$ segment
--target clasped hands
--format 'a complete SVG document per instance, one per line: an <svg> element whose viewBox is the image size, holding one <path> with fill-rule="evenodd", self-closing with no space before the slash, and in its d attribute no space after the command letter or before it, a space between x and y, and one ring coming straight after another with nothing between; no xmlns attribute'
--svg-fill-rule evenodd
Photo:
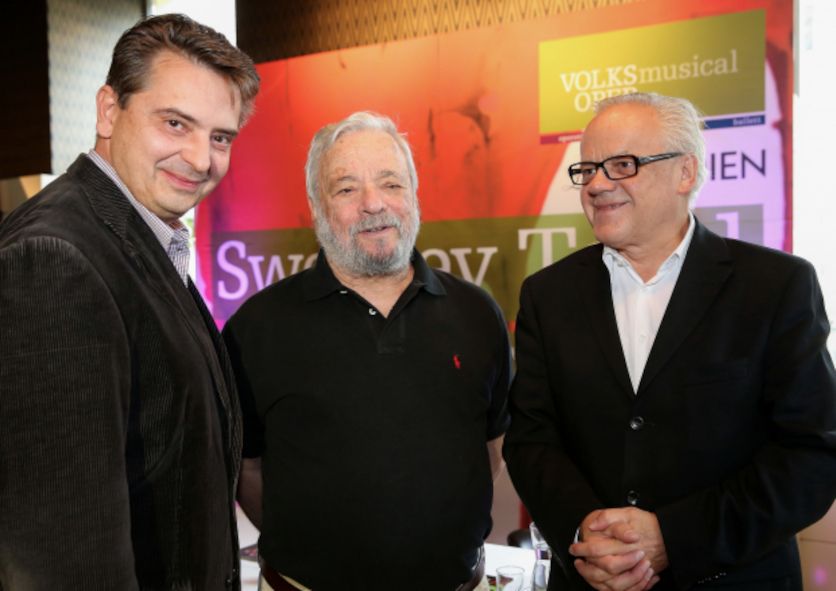
<svg viewBox="0 0 836 591"><path fill-rule="evenodd" d="M569 553L576 558L574 565L581 576L597 591L644 591L654 586L659 580L658 574L669 565L658 519L655 514L632 507L593 510L583 521L580 528L580 541L570 546Z"/></svg>

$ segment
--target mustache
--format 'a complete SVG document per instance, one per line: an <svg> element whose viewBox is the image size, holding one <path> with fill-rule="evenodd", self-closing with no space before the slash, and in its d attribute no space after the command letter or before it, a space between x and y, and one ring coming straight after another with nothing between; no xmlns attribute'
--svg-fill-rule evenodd
<svg viewBox="0 0 836 591"><path fill-rule="evenodd" d="M349 229L349 233L352 238L361 232L385 226L393 227L400 231L402 226L401 220L396 216L389 212L383 212L371 215L353 225Z"/></svg>

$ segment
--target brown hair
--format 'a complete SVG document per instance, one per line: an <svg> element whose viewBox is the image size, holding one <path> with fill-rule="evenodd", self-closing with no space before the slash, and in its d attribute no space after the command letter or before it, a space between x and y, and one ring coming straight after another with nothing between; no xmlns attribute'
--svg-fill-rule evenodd
<svg viewBox="0 0 836 591"><path fill-rule="evenodd" d="M234 84L239 90L242 102L241 123L245 122L251 113L254 100L259 88L260 81L251 58L228 41L224 35L181 14L167 14L143 19L122 34L114 49L111 63L106 82L116 92L120 107L125 108L131 95L142 90L146 83L153 60L160 51L167 50L177 53L199 64L210 68Z"/></svg>

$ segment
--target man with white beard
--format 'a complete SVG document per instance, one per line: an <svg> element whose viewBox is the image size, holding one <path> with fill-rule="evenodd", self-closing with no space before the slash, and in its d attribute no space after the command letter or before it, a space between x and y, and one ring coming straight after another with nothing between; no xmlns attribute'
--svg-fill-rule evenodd
<svg viewBox="0 0 836 591"><path fill-rule="evenodd" d="M409 145L389 118L363 111L321 129L312 141L306 166L307 191L316 234L322 248L315 266L263 290L244 304L223 330L236 371L244 420L244 460L237 498L261 533L262 589L469 590L481 585L484 568L482 545L491 528L492 478L502 466L499 452L507 423L506 400L510 370L509 344L501 311L484 291L446 273L431 269L414 247L419 227L416 172Z"/></svg>

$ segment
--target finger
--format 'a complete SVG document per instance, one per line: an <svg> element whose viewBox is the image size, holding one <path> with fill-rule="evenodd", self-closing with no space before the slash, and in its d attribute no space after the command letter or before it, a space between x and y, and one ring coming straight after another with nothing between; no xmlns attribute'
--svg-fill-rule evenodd
<svg viewBox="0 0 836 591"><path fill-rule="evenodd" d="M610 536L625 543L638 543L641 537L631 524L624 522L616 522L606 531Z"/></svg>
<svg viewBox="0 0 836 591"><path fill-rule="evenodd" d="M586 528L591 532L600 532L605 530L610 527L615 523L617 523L617 520L613 520L600 516L586 524Z"/></svg>
<svg viewBox="0 0 836 591"><path fill-rule="evenodd" d="M597 537L587 541L570 544L569 552L572 556L586 558L597 558L610 555L615 555L629 553L640 549L637 544L628 544L613 538Z"/></svg>
<svg viewBox="0 0 836 591"><path fill-rule="evenodd" d="M637 583L628 589L627 591L644 591L649 583L655 575L655 574L652 568L648 568L641 580Z"/></svg>
<svg viewBox="0 0 836 591"><path fill-rule="evenodd" d="M583 577L585 581L594 587L601 585L608 589L610 588L605 583L613 576L594 565L581 559L579 559L574 561L574 565L579 574Z"/></svg>
<svg viewBox="0 0 836 591"><path fill-rule="evenodd" d="M624 591L631 590L638 591L643 588L647 581L651 578L653 574L649 560L643 560L627 572L615 576L604 583L613 591Z"/></svg>
<svg viewBox="0 0 836 591"><path fill-rule="evenodd" d="M588 529L592 531L603 531L615 523L628 521L628 516L625 510L621 509L606 509L604 510L599 510L591 514L592 518L587 525Z"/></svg>
<svg viewBox="0 0 836 591"><path fill-rule="evenodd" d="M586 560L611 575L618 575L631 569L637 565L645 556L644 551L640 550L624 553L626 554L609 555L597 558L589 558Z"/></svg>
<svg viewBox="0 0 836 591"><path fill-rule="evenodd" d="M604 510L600 510L595 510L588 514L582 521L580 525L580 529L583 537L590 531L589 525L593 523L597 523Z"/></svg>
<svg viewBox="0 0 836 591"><path fill-rule="evenodd" d="M644 591L645 591L649 590L659 582L660 578L658 575L654 575L646 585L645 584Z"/></svg>

